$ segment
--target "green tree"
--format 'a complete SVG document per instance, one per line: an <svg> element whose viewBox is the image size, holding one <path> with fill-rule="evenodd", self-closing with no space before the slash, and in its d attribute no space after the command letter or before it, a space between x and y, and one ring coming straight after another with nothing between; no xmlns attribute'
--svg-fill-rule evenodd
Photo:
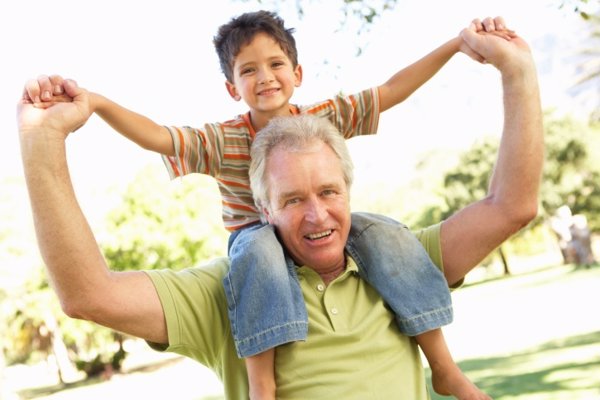
<svg viewBox="0 0 600 400"><path fill-rule="evenodd" d="M109 213L107 233L101 242L102 249L111 268L115 270L134 270L168 268L177 270L195 265L204 260L226 254L227 233L222 226L219 195L215 183L205 176L194 174L165 184L164 173L160 174L154 167L142 172L129 186L123 195L121 204Z"/></svg>
<svg viewBox="0 0 600 400"><path fill-rule="evenodd" d="M359 34L370 29L370 26L374 23L385 13L394 10L398 5L398 0L337 0L340 11L340 25L358 25L357 32ZM555 0L556 7L562 9L567 9L579 14L584 19L589 19L594 15L590 13L600 5L600 0ZM294 0L293 5L299 17L302 18L308 10L314 9L318 10L320 8L314 6L320 2L317 0ZM289 7L290 2L282 2L275 0L240 0L238 1L247 2L254 1L270 9L279 10Z"/></svg>
<svg viewBox="0 0 600 400"><path fill-rule="evenodd" d="M498 148L498 142L496 139L488 138L478 143L477 143L469 150L460 155L458 165L446 173L443 179L443 195L445 206L438 215L442 221L471 203L486 196L488 189L489 181L494 165ZM507 258L502 246L499 246L497 251L503 266L505 274L510 274L510 270ZM431 216L433 211L429 210L426 215Z"/></svg>
<svg viewBox="0 0 600 400"><path fill-rule="evenodd" d="M129 185L122 197L122 201L108 216L108 225L106 235L101 241L101 248L111 269L121 271L128 270L169 269L178 270L196 265L203 261L225 255L228 234L223 227L221 219L220 197L215 182L205 176L193 174L171 182L165 182L164 173L160 172L154 167L150 167L140 173L136 179ZM122 345L124 339L121 334L114 333L113 338L118 344L106 353L101 353L81 366L93 373L104 370L108 364L113 369L118 369L119 364L126 355Z"/></svg>
<svg viewBox="0 0 600 400"><path fill-rule="evenodd" d="M591 230L595 232L600 231L600 164L598 157L600 157L600 123L584 123L576 121L569 117L557 117L552 113L546 113L545 121L546 161L542 183L541 197L544 216L548 217L554 213L558 207L565 205L569 206L574 214L582 214L586 216Z"/></svg>
<svg viewBox="0 0 600 400"><path fill-rule="evenodd" d="M169 183L157 168L150 167L142 172L126 189L120 203L108 214L105 231L97 236L110 268L114 270L134 270L164 268L179 269L196 265L204 260L225 255L228 233L222 228L220 198L215 184L205 177L194 174ZM123 335L101 326L66 317L61 311L56 295L49 286L42 268L38 268L29 278L26 285L3 302L0 317L7 322L2 345L8 363L35 361L51 355L68 354L78 368L90 376L119 369L126 355L123 345ZM63 366L69 361L63 356Z"/></svg>
<svg viewBox="0 0 600 400"><path fill-rule="evenodd" d="M546 156L540 192L541 208L538 219L531 225L536 226L546 221L560 206L568 205L575 214L582 214L586 216L591 230L596 232L600 231L600 166L598 160L600 156L600 124L587 124L576 121L569 117L556 117L551 112L545 114L545 140ZM424 208L418 225L425 226L448 217L470 203L485 196L498 149L498 139L486 139L477 143L459 156L456 166L444 173L440 193L441 202ZM500 246L499 253L507 272L509 270L505 255Z"/></svg>

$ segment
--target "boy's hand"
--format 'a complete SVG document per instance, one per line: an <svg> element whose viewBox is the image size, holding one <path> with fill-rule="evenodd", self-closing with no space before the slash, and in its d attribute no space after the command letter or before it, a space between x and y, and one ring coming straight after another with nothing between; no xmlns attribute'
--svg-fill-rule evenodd
<svg viewBox="0 0 600 400"><path fill-rule="evenodd" d="M27 82L24 89L23 98L24 99L30 102L37 108L47 108L58 102L71 102L73 98L65 94L65 81L61 76L57 75L45 76L47 75L40 75L37 79L33 79Z"/></svg>

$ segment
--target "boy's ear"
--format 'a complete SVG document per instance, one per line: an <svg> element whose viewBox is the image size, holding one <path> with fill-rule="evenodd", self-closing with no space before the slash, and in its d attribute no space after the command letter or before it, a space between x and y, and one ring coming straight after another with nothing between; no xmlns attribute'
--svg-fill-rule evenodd
<svg viewBox="0 0 600 400"><path fill-rule="evenodd" d="M230 95L235 101L239 101L241 100L241 96L238 93L236 88L234 84L228 81L225 82L226 88L227 90Z"/></svg>
<svg viewBox="0 0 600 400"><path fill-rule="evenodd" d="M298 64L295 69L294 71L295 77L295 87L299 87L301 86L303 73L302 68L300 64Z"/></svg>

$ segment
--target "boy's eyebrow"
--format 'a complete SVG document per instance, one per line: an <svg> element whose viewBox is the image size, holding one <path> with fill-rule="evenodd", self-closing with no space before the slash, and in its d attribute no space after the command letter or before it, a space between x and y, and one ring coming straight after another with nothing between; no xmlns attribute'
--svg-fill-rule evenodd
<svg viewBox="0 0 600 400"><path fill-rule="evenodd" d="M285 53L281 55L272 56L267 59L270 62L277 60L289 60L289 58ZM238 65L237 68L241 68L256 64L256 61L249 61Z"/></svg>

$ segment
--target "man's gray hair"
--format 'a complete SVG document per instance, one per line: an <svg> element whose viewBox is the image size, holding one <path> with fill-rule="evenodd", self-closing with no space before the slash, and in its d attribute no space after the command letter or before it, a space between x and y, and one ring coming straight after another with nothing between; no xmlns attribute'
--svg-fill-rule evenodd
<svg viewBox="0 0 600 400"><path fill-rule="evenodd" d="M274 149L280 147L290 151L300 151L312 145L316 141L321 141L332 149L340 161L345 183L349 193L353 179L353 164L344 138L337 128L327 119L310 115L299 115L286 117L276 117L271 120L266 127L258 132L251 148L251 161L249 173L251 188L255 202L260 211L269 204L269 188L267 176L266 165L268 158Z"/></svg>

